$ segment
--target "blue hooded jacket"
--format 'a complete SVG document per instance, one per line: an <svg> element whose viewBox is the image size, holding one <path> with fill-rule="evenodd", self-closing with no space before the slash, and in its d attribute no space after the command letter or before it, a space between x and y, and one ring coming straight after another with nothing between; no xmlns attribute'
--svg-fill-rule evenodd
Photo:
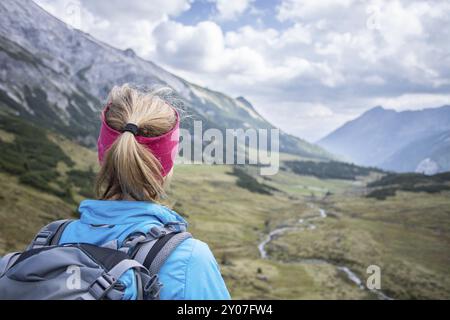
<svg viewBox="0 0 450 320"><path fill-rule="evenodd" d="M60 244L79 242L94 244L100 246L117 239L120 245L130 233L139 231L145 233L154 226L162 226L169 222L179 222L187 224L185 220L175 212L163 206L149 202L137 201L101 200L86 200L81 202L79 209L81 217L67 226L60 240ZM187 300L194 299L205 300L220 299L231 299L220 272L219 267L208 245L201 241L192 238L184 241L174 250L160 270L159 277L163 285L160 296L164 300L174 299L178 300L183 299ZM123 299L136 299L135 278L131 270L119 278L127 287Z"/></svg>

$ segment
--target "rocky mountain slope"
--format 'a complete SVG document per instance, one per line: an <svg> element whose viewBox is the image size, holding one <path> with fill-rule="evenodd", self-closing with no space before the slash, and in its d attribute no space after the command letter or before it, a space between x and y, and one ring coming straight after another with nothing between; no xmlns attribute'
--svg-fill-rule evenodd
<svg viewBox="0 0 450 320"><path fill-rule="evenodd" d="M140 58L130 49L122 51L107 45L78 30L72 28L43 10L31 0L6 0L0 2L0 70L0 108L8 110L13 110L16 114L67 135L88 146L94 146L98 128L98 115L108 91L113 85L127 82L150 87L156 85L174 88L173 102L186 110L190 120L196 119L203 120L203 128L272 128L272 125L258 114L250 103L243 99L234 99L224 94L195 85L166 71L152 62ZM286 134L281 134L280 145L282 151L312 158L328 158L328 154L318 147ZM183 126L190 127L190 121L185 121Z"/></svg>

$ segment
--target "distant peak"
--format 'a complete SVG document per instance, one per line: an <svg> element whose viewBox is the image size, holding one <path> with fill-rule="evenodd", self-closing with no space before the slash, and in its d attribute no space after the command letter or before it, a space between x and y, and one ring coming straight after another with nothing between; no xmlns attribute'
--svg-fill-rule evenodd
<svg viewBox="0 0 450 320"><path fill-rule="evenodd" d="M128 48L124 50L124 54L129 57L136 57L136 54L134 50L130 48Z"/></svg>
<svg viewBox="0 0 450 320"><path fill-rule="evenodd" d="M363 113L362 116L367 115L380 114L388 112L396 112L396 111L391 109L387 109L381 106L376 106L372 108Z"/></svg>
<svg viewBox="0 0 450 320"><path fill-rule="evenodd" d="M236 98L236 100L244 104L248 107L253 109L253 105L245 98L242 96L240 96Z"/></svg>
<svg viewBox="0 0 450 320"><path fill-rule="evenodd" d="M381 106L376 106L372 108L368 111L370 112L371 111L384 111L388 110Z"/></svg>

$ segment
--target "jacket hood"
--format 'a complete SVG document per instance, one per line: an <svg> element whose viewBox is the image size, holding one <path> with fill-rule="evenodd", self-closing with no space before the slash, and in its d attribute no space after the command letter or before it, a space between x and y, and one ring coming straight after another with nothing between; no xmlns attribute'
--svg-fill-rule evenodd
<svg viewBox="0 0 450 320"><path fill-rule="evenodd" d="M104 200L85 200L80 203L79 210L81 223L95 225L103 225L101 224L115 225L148 222L154 222L158 224L177 223L185 224L187 227L187 222L178 214L174 211L162 205L145 201Z"/></svg>

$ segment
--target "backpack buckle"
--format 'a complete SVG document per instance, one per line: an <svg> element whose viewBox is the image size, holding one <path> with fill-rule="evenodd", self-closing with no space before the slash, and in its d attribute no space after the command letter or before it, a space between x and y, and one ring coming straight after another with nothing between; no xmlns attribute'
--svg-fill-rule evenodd
<svg viewBox="0 0 450 320"><path fill-rule="evenodd" d="M53 233L49 231L42 231L38 233L33 241L32 246L32 248L39 248L48 245L50 241L50 239Z"/></svg>
<svg viewBox="0 0 450 320"><path fill-rule="evenodd" d="M152 227L148 232L148 234L152 236L155 239L157 239L165 235L167 232L163 229L156 227Z"/></svg>
<svg viewBox="0 0 450 320"><path fill-rule="evenodd" d="M116 281L116 279L107 273L104 273L94 281L89 290L89 292L94 298L94 299L98 300L102 299L105 295L112 287Z"/></svg>
<svg viewBox="0 0 450 320"><path fill-rule="evenodd" d="M159 296L162 285L159 281L159 277L156 273L155 275L151 276L149 280L143 289L145 298L148 300L155 300L159 299Z"/></svg>
<svg viewBox="0 0 450 320"><path fill-rule="evenodd" d="M96 281L101 288L105 290L109 289L115 282L116 280L115 278L107 273L106 273L99 277Z"/></svg>

